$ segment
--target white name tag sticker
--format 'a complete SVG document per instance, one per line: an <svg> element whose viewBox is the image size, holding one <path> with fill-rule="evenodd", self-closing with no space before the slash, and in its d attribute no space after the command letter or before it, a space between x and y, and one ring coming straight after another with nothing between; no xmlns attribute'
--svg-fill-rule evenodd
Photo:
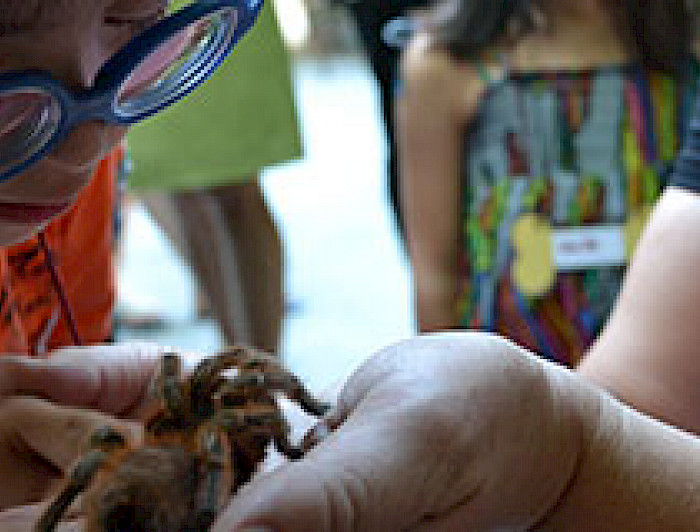
<svg viewBox="0 0 700 532"><path fill-rule="evenodd" d="M558 271L573 271L593 267L616 266L625 265L625 244L623 227L616 225L607 225L603 226L590 226L560 229L554 229L552 236L552 250L555 261L555 266Z"/></svg>

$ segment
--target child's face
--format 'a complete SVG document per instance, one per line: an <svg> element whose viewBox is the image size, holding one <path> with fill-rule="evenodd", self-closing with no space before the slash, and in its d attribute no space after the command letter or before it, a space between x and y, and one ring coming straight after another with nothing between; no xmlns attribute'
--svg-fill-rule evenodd
<svg viewBox="0 0 700 532"><path fill-rule="evenodd" d="M157 19L167 1L163 0L0 0L0 72L31 70L46 71L70 88L76 90L90 87L97 73L106 60L134 36ZM101 158L117 144L125 133L126 128L97 122L80 124L45 158L24 172L0 184L0 245L5 245L25 239L46 224L48 220L71 204L81 189L89 180Z"/></svg>

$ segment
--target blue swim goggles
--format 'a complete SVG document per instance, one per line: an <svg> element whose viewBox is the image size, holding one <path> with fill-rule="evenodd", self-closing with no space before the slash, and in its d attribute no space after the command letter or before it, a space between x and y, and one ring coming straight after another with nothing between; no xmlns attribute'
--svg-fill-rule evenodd
<svg viewBox="0 0 700 532"><path fill-rule="evenodd" d="M203 0L196 1L158 22L136 37L106 62L96 77L92 89L74 93L46 73L37 71L15 72L0 74L0 183L20 173L45 156L79 123L94 120L115 124L133 124L155 113L183 97L208 78L227 56L237 42L253 25L263 5L263 0L234 0L222 1Z"/></svg>

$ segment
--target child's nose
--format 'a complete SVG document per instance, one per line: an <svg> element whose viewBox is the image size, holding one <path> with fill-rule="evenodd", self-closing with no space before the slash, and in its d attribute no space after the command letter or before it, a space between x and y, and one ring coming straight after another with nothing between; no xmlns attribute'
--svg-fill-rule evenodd
<svg viewBox="0 0 700 532"><path fill-rule="evenodd" d="M113 51L105 48L99 41L99 39L82 39L80 42L80 47L72 53L71 59L66 66L67 70L64 75L67 76L65 80L73 90L90 89L94 84L99 71L111 56Z"/></svg>
<svg viewBox="0 0 700 532"><path fill-rule="evenodd" d="M100 47L94 47L95 49L82 50L79 61L75 64L73 74L74 82L82 89L87 89L92 88L98 73L105 62L109 59L109 55L103 52Z"/></svg>

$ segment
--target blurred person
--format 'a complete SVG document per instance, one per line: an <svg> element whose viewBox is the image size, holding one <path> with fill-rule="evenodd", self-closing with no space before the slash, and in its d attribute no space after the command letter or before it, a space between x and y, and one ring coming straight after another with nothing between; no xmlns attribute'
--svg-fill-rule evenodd
<svg viewBox="0 0 700 532"><path fill-rule="evenodd" d="M0 246L0 353L40 355L62 346L100 343L110 339L114 292L113 262L116 202L116 178L122 159L121 141L128 125L150 116L192 90L212 72L254 22L261 4L236 2L190 3L176 17L163 20L164 4L159 0L144 2L91 3L73 0L68 7L47 3L35 4L4 0L0 14Z"/></svg>
<svg viewBox="0 0 700 532"><path fill-rule="evenodd" d="M390 200L400 234L404 235L404 222L399 198L398 163L396 151L394 102L398 73L400 50L394 43L387 42L384 36L385 29L390 22L430 3L430 0L330 0L330 2L345 6L356 21L360 40L367 54L372 71L379 85L379 91L382 121L387 139L388 154L387 171Z"/></svg>
<svg viewBox="0 0 700 532"><path fill-rule="evenodd" d="M302 152L292 87L289 56L284 46L271 1L267 2L255 27L237 47L229 61L218 70L201 90L152 119L133 128L129 135L129 152L132 164L129 182L131 190L138 194L191 267L203 298L203 306L209 310L220 328L227 344L249 344L273 353L279 349L284 302L283 287L283 251L280 236L261 189L259 177L264 168L300 157ZM174 9L184 2L175 2Z"/></svg>
<svg viewBox="0 0 700 532"><path fill-rule="evenodd" d="M700 107L697 103L681 153L675 164L671 182L656 206L637 248L623 287L609 320L598 338L577 368L585 377L639 410L696 434L700 434L700 366L698 362L698 347L700 343L700 284L697 277L700 264Z"/></svg>
<svg viewBox="0 0 700 532"><path fill-rule="evenodd" d="M695 10L684 2L521 1L476 2L467 0L439 1L418 23L420 28L405 51L403 66L404 85L398 100L402 188L419 330L425 331L462 327L496 331L549 358L575 365L602 327L615 301L630 256L649 212L664 185L687 124L687 111L696 91L698 64L691 51Z"/></svg>

